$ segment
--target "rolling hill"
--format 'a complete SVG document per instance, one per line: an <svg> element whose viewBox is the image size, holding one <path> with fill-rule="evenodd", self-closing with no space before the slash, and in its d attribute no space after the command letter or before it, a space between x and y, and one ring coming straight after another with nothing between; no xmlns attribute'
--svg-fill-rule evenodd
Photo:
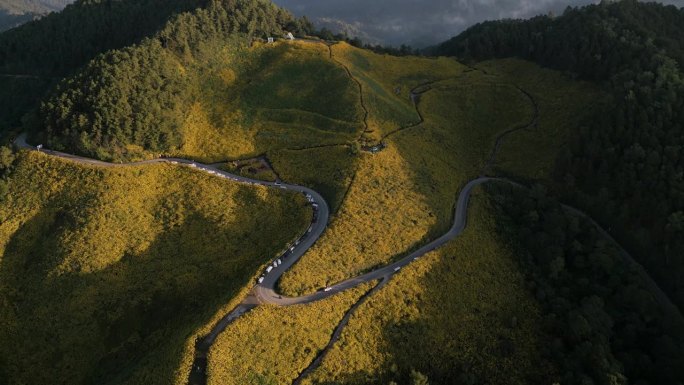
<svg viewBox="0 0 684 385"><path fill-rule="evenodd" d="M511 56L526 58L548 67L573 73L579 77L595 81L611 93L615 101L581 126L556 164L553 187L560 195L591 213L637 256L640 261L680 306L684 306L684 287L680 278L684 266L680 252L684 247L681 228L684 199L680 192L682 185L680 149L684 140L684 77L682 73L684 54L681 43L684 39L684 8L627 0L568 10L556 19L543 16L524 21L500 21L483 23L444 43L436 50L438 54L459 56L465 60L478 60Z"/></svg>
<svg viewBox="0 0 684 385"><path fill-rule="evenodd" d="M192 346L197 332L250 282L256 270L272 255L306 228L310 214L302 205L303 197L229 183L186 168L171 166L101 168L84 166L34 153L19 155L1 205L0 254L2 339L0 372L2 383L151 383L166 384L175 382L175 371L188 359L185 346Z"/></svg>
<svg viewBox="0 0 684 385"><path fill-rule="evenodd" d="M651 121L651 109L640 113L657 134L678 132L677 44L679 9L628 2L572 10L555 20L512 21L479 25L439 47L437 57L381 55L349 44L305 36L310 26L266 0L220 0L197 2L82 2L0 36L0 64L18 96L0 92L7 102L5 137L28 130L30 143L113 163L106 167L19 148L0 147L0 383L15 384L377 384L583 384L676 383L683 379L684 325L679 312L667 306L641 266L630 261L631 243L618 244L588 216L560 202L576 204L594 216L594 200L578 165L607 165L591 157L623 148L596 145L616 132L592 125L605 111L639 113L638 102L621 111L623 96L615 87L629 87L637 101L646 96L623 62L594 74L579 65L596 53L569 62L555 31L583 25L606 43L624 43L656 75L637 78L654 85L664 121ZM330 295L326 300L286 307L266 306L251 288L269 263L291 247L314 219L306 198L272 182L269 187L223 179L172 162L129 165L125 162L175 157L212 164L244 176L307 186L323 194L332 211L325 231L278 283L278 299L316 293ZM456 200L465 185L481 176L498 177L472 192L465 232L376 282L357 282L355 289L337 293L334 285L391 263L444 234L453 225ZM612 15L610 27L626 36L636 26L630 6L660 14L658 27L648 24L627 43L591 23L604 12ZM74 37L46 48L49 32L67 33L73 22L90 18L93 24ZM637 158L635 122L621 142ZM531 43L522 30L543 41L544 54L524 51ZM208 331L220 331L202 358L197 354ZM664 225L670 247L678 247L678 226ZM660 162L662 173L676 171L679 158L666 150L673 163ZM229 314L240 302L256 309L233 319ZM141 25L126 32L117 22L139 16ZM616 192L605 187L598 196L618 200ZM642 137L644 150L657 141ZM288 31L301 37L293 41L283 38ZM656 274L658 284L671 282ZM648 31L664 34L657 41Z"/></svg>

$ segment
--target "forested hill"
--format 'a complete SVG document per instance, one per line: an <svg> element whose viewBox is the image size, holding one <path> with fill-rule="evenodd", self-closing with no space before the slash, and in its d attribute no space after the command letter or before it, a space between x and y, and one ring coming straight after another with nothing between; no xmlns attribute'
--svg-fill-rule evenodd
<svg viewBox="0 0 684 385"><path fill-rule="evenodd" d="M41 19L0 34L0 71L4 74L25 74L49 76L63 76L81 66L101 52L126 46L154 33L162 27L173 14L192 10L205 4L205 0L118 0L114 1L80 0L68 6L61 13L55 13Z"/></svg>
<svg viewBox="0 0 684 385"><path fill-rule="evenodd" d="M455 56L473 61L497 57L517 56L601 83L614 94L614 105L587 122L577 133L567 152L558 160L555 187L564 198L584 208L601 221L643 264L680 307L684 308L684 176L684 75L681 70L684 64L684 8L627 0L577 8L568 8L560 17L540 16L526 21L514 20L488 22L477 25L439 46L435 53Z"/></svg>
<svg viewBox="0 0 684 385"><path fill-rule="evenodd" d="M0 34L0 107L0 138L5 137L9 130L18 128L22 116L37 107L41 98L59 79L73 72L102 52L130 45L159 30L171 16L177 13L194 9L204 4L205 0L118 0L112 1L80 0L58 13L54 13Z"/></svg>
<svg viewBox="0 0 684 385"><path fill-rule="evenodd" d="M41 107L39 126L47 136L43 139L53 148L64 149L104 159L123 159L131 146L154 152L167 152L179 145L180 137L179 128L202 80L187 75L194 62L201 67L211 59L195 59L200 51L230 52L249 43L250 37L282 36L285 30L298 33L311 26L304 20L295 19L290 13L266 0L223 0L210 2L206 7L182 14L172 19L157 33L135 45L101 55L71 77L62 82Z"/></svg>
<svg viewBox="0 0 684 385"><path fill-rule="evenodd" d="M61 11L0 34L0 106L0 137L18 126L23 115L37 108L44 95L59 79L71 75L98 55L109 50L127 47L137 43L151 47L150 56L158 55L152 40L156 39L157 43L172 46L179 41L186 45L192 43L187 39L196 39L220 26L225 28L227 24L245 26L245 28L234 28L225 33L249 29L247 25L257 17L273 19L273 23L288 27L294 31L301 28L301 22L282 10L266 15L263 10L267 8L263 1L250 2L231 0L216 2L201 0L80 0ZM221 15L209 10L211 17L219 18L207 21L194 10L223 8ZM121 52L98 60L102 63L125 54ZM142 54L143 48L129 48L124 52ZM142 44L144 39L152 36L156 37ZM186 13L175 22L174 16ZM203 24L189 25L182 23L197 22ZM260 15L255 14L257 8L262 9ZM90 71L99 65L91 64Z"/></svg>
<svg viewBox="0 0 684 385"><path fill-rule="evenodd" d="M561 17L538 16L528 20L512 20L488 21L474 26L437 47L435 54L453 56L468 60L479 60L497 57L522 57L553 68L575 72L585 78L599 81L608 80L625 71L648 71L659 65L658 56L666 55L678 62L680 66L684 63L684 10L656 3L641 3L634 0L625 0L577 8L567 8Z"/></svg>

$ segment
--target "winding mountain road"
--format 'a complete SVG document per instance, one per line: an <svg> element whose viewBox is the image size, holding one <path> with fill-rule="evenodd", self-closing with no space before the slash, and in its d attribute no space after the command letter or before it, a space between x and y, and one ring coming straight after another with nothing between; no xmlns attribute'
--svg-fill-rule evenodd
<svg viewBox="0 0 684 385"><path fill-rule="evenodd" d="M469 181L460 192L455 206L452 226L445 234L390 264L353 278L345 280L315 293L298 297L287 297L276 293L276 285L281 276L296 263L315 243L327 228L331 210L324 198L317 192L307 187L285 183L280 181L272 182L253 179L220 170L214 165L203 164L191 160L176 158L162 158L122 164L111 163L46 149L39 149L27 143L25 133L14 140L17 147L41 152L82 164L104 167L123 167L139 165L167 163L194 168L200 172L205 172L213 176L231 180L238 183L263 186L301 193L306 196L310 203L314 214L311 224L295 243L289 246L286 252L273 259L247 297L230 312L220 319L206 336L196 341L194 362L188 380L189 385L202 385L207 383L207 357L210 348L225 328L241 316L262 304L271 304L279 306L287 306L310 303L321 300L368 282L379 282L376 286L368 292L348 310L336 328L327 345L292 384L297 385L309 373L318 366L331 346L337 341L354 311L368 298L383 287L388 281L404 267L428 253L443 246L461 234L466 229L468 203L474 188L490 181L499 181L523 187L518 184L505 179L482 176ZM631 262L648 282L658 301L674 313L676 308L644 270L626 251L622 250L623 256ZM535 111L530 123L514 127L499 135L485 170L490 167L504 137L514 132L536 124L539 114L538 107L531 95L521 89L534 103ZM581 215L591 220L587 215L575 209L564 206L576 214ZM612 239L599 225L592 221L608 239Z"/></svg>
<svg viewBox="0 0 684 385"><path fill-rule="evenodd" d="M176 158L162 158L122 164L112 163L47 149L39 149L26 143L26 135L22 134L15 141L15 145L20 148L42 152L49 155L69 160L81 164L103 167L122 167L166 163L195 168L198 171L239 183L269 187L298 192L307 195L314 211L314 219L307 230L286 253L275 258L268 266L272 267L268 273L264 272L263 281L257 284L243 302L219 321L206 336L197 342L195 359L189 382L191 384L206 384L206 362L208 350L222 331L237 318L261 304L269 304L284 306L309 303L324 299L367 282L379 281L386 282L403 267L427 253L439 248L460 234L466 228L468 202L473 189L477 186L492 180L492 178L482 177L470 181L461 191L456 204L453 224L447 233L414 251L396 262L359 276L338 283L322 291L298 297L287 297L279 295L274 289L280 277L302 257L320 237L327 227L329 218L329 207L324 198L317 192L307 187L278 182L271 182L253 179L223 171L214 166L200 163L191 160Z"/></svg>
<svg viewBox="0 0 684 385"><path fill-rule="evenodd" d="M487 177L480 177L468 182L461 191L456 204L452 227L443 235L393 263L356 277L338 283L322 291L298 297L287 297L278 294L275 290L278 280L289 269L309 250L320 237L327 227L329 218L329 207L324 198L317 192L306 187L279 182L272 182L253 179L223 171L214 166L180 158L162 158L121 164L111 163L52 150L44 149L39 150L26 142L26 135L24 134L15 139L15 145L20 148L39 151L43 153L83 164L104 167L123 167L165 163L186 166L211 175L244 184L262 186L298 192L309 196L314 212L314 220L306 231L287 252L275 258L268 266L273 267L268 273L264 272L263 281L255 285L252 292L242 304L246 306L264 304L287 306L309 303L321 300L368 282L389 278L402 268L423 255L442 246L459 235L466 227L468 201L473 189L477 186L495 179Z"/></svg>

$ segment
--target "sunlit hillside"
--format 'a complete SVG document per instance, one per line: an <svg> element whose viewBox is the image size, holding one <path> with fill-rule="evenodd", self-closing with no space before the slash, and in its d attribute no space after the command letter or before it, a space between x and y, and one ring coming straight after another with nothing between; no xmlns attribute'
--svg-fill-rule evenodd
<svg viewBox="0 0 684 385"><path fill-rule="evenodd" d="M321 30L267 0L122 0L115 2L87 0L0 37L0 113L0 385L86 384L261 385L581 385L678 384L684 381L684 318L677 306L684 234L680 133L684 89L681 10L626 0L567 10L562 16L483 23L429 52L373 47ZM214 168L240 176L215 177Z"/></svg>
<svg viewBox="0 0 684 385"><path fill-rule="evenodd" d="M568 129L586 117L588 106L604 97L596 88L585 83L569 81L556 72L536 71L537 78L522 77L517 74L538 70L535 65L519 61L503 61L491 63L499 72L468 68L453 60L441 59L397 58L378 55L342 44L332 52L346 52L349 57L368 57L365 70L377 84L393 84L406 90L428 83L419 97L417 110L412 110L417 120L419 111L425 121L421 124L398 130L387 129L385 149L375 154L362 152L359 156L353 180L338 213L325 235L297 265L282 278L281 290L293 295L312 291L385 263L443 233L451 224L453 207L457 194L466 182L484 172L518 175L527 178L532 172L537 179L548 178L558 146ZM489 165L498 135L515 128L524 128L523 135L533 136L544 157L535 154L533 148L507 138L499 146L504 157ZM558 103L557 95L540 90L539 83L554 89L572 99L572 103ZM452 76L442 77L450 71L438 71L430 78L425 70L439 63L451 69ZM403 77L384 75L383 68L402 67ZM382 114L379 107L369 109L369 122ZM402 99L393 95L391 99L396 107L401 106ZM375 89L371 87L367 92L372 94Z"/></svg>
<svg viewBox="0 0 684 385"><path fill-rule="evenodd" d="M21 155L9 181L9 188L0 205L0 351L0 383L124 383L167 384L175 382L175 373L191 355L195 335L214 315L237 296L243 286L248 285L258 268L306 228L311 216L302 198L291 193L239 185L183 167L168 165L108 168L86 167L33 152Z"/></svg>

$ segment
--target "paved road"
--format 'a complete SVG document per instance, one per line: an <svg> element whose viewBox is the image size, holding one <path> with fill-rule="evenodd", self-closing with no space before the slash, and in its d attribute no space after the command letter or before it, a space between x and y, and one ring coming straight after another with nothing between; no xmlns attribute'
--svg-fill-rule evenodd
<svg viewBox="0 0 684 385"><path fill-rule="evenodd" d="M461 191L455 208L454 221L448 232L394 263L354 278L340 282L322 291L299 297L285 297L276 293L275 288L280 277L301 258L304 253L318 240L327 227L329 218L329 207L324 198L314 190L301 186L279 182L270 182L252 179L222 171L215 166L204 164L191 160L175 158L162 158L122 164L106 162L47 149L38 149L26 142L26 134L16 138L15 145L25 149L40 151L46 154L70 160L78 163L103 167L120 167L136 165L167 163L190 167L217 177L229 179L239 183L264 186L303 193L309 199L314 213L313 221L301 237L283 254L273 259L269 265L268 272L263 272L263 280L255 286L246 299L218 322L206 336L197 341L195 359L189 380L190 384L206 384L206 370L208 350L223 330L236 319L261 304L272 304L283 306L308 303L324 299L367 282L380 280L382 284L372 291L377 290L402 268L425 254L442 246L460 234L466 227L468 201L474 187L492 180L484 176L471 181ZM344 327L343 322L338 330Z"/></svg>
<svg viewBox="0 0 684 385"><path fill-rule="evenodd" d="M306 231L286 253L275 258L269 265L273 268L269 273L263 272L264 281L256 285L255 292L257 296L258 303L271 303L281 305L288 305L309 302L330 296L335 292L323 292L316 296L303 297L299 299L285 298L279 298L274 292L278 279L319 239L327 226L329 218L329 207L326 201L318 192L303 186L294 185L278 181L274 182L253 179L231 173L218 169L216 165L209 165L185 159L175 158L162 158L122 164L105 162L98 160L46 149L38 149L26 142L26 134L22 134L15 141L15 145L21 148L39 151L49 155L73 161L77 163L105 167L122 167L166 163L194 168L201 172L205 172L216 177L227 179L243 184L258 185L290 191L300 192L308 198L314 213L314 220ZM251 305L256 304L252 302L246 304ZM267 293L261 297L260 293Z"/></svg>
<svg viewBox="0 0 684 385"><path fill-rule="evenodd" d="M262 282L255 285L251 295L245 301L243 305L273 304L283 306L315 302L364 283L389 278L402 268L421 256L442 246L457 236L464 230L466 225L468 201L473 188L493 179L486 177L480 177L469 182L461 191L455 209L453 225L448 232L399 260L391 264L357 277L340 282L323 291L299 297L287 297L279 295L275 290L279 278L300 259L320 237L327 227L329 216L329 206L323 197L315 191L306 187L280 182L271 182L253 179L220 170L215 166L204 164L190 160L177 158L162 158L122 164L111 163L51 150L40 149L44 153L79 163L104 167L122 167L136 165L167 163L191 167L199 171L240 183L267 187L299 192L307 196L313 209L315 219L301 237L283 254L273 259L268 266L273 268L267 273L264 269ZM22 134L15 142L18 147L33 150L38 150L26 142L26 135Z"/></svg>
<svg viewBox="0 0 684 385"><path fill-rule="evenodd" d="M452 227L443 235L393 263L362 275L340 282L322 291L298 297L286 297L278 294L275 290L277 283L281 276L299 260L320 237L327 227L329 218L329 207L324 198L314 190L301 186L279 182L270 182L252 179L222 171L214 166L177 158L163 158L123 164L110 163L50 150L40 149L44 153L79 163L104 167L117 167L148 164L169 163L194 168L199 171L221 178L229 179L239 183L264 186L302 193L308 198L314 213L314 219L308 228L294 244L290 245L285 253L273 259L269 265L269 270L262 273L263 280L255 285L248 297L214 326L208 335L197 341L195 359L188 384L206 384L206 375L207 353L216 339L228 325L241 316L261 304L270 304L285 306L308 303L324 299L367 282L378 281L380 282L364 299L384 285L403 268L427 253L441 247L462 233L467 225L467 210L470 197L474 188L489 181L499 181L523 187L516 183L501 178L481 177L472 180L464 186L459 195L455 208ZM681 318L681 314L643 269L626 251L621 250L623 257L640 271L645 280L649 283L659 302ZM350 316L361 301L349 310L335 332L329 346L336 341ZM33 150L38 150L33 146L26 144L26 135L20 135L15 142L18 147ZM563 207L590 220L586 214L568 206ZM592 221L608 239L612 240L609 234ZM316 361L320 361L321 355L309 368L315 367ZM297 384L308 370L297 379Z"/></svg>
<svg viewBox="0 0 684 385"><path fill-rule="evenodd" d="M492 180L492 178L482 177L470 181L461 191L455 209L453 225L447 233L409 254L403 258L391 264L351 279L346 280L331 286L329 291L325 292L321 291L311 294L294 298L281 296L276 293L272 284L264 285L257 285L255 289L257 297L264 303L270 303L284 306L314 302L365 283L382 279L388 279L395 274L402 268L425 254L434 250L444 245L459 235L466 228L468 202L473 189L477 186Z"/></svg>

